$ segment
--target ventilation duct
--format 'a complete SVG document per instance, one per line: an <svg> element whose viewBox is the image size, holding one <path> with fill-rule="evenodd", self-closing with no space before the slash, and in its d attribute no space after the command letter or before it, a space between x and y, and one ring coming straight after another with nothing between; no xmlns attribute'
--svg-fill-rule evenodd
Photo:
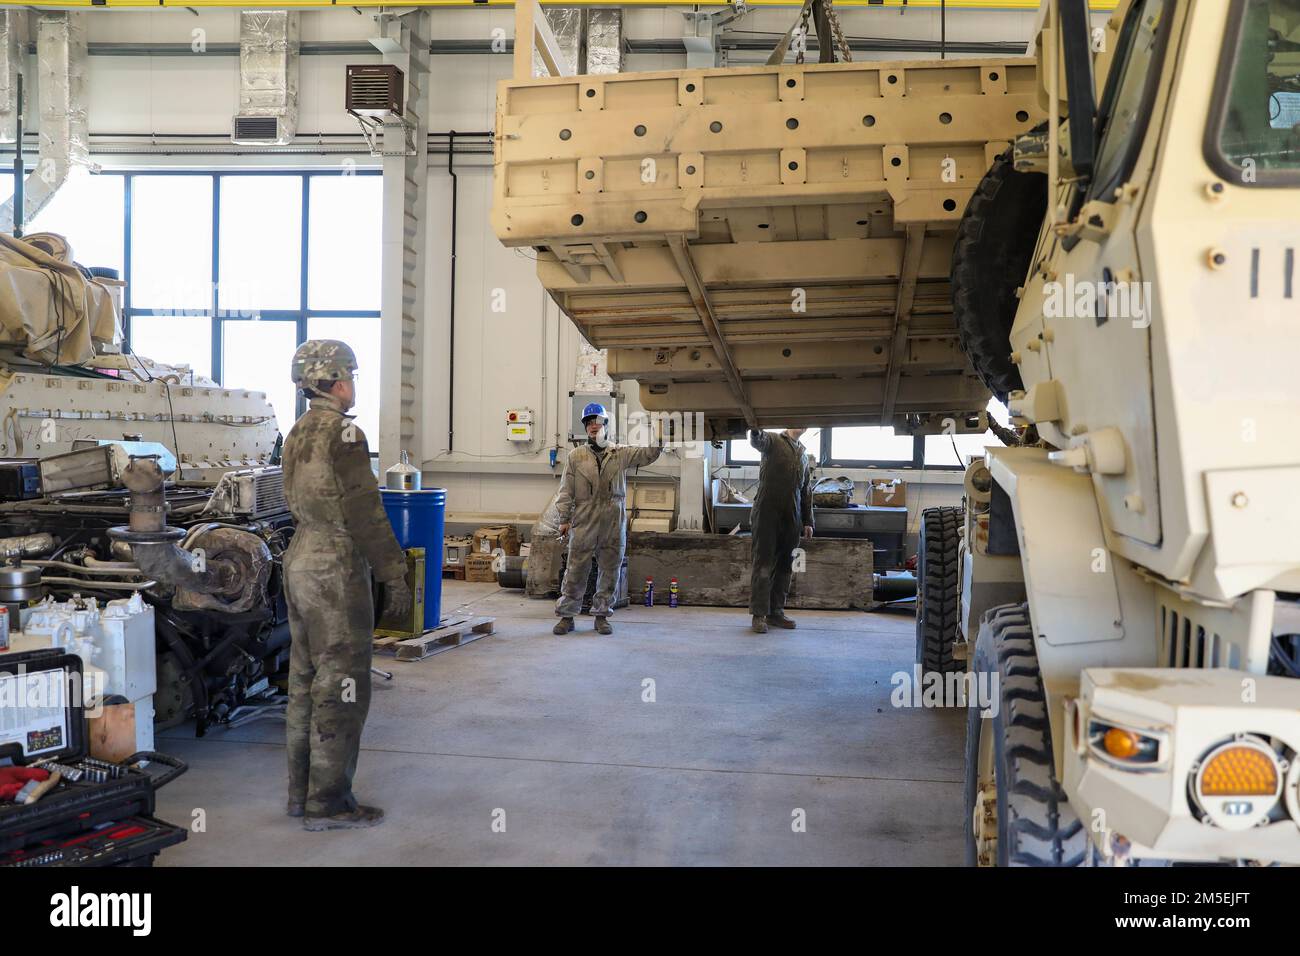
<svg viewBox="0 0 1300 956"><path fill-rule="evenodd" d="M246 10L240 12L240 89L239 112L233 118L232 142L243 145L289 145L295 137L298 123L299 13L280 10Z"/></svg>
<svg viewBox="0 0 1300 956"><path fill-rule="evenodd" d="M24 180L24 224L32 220L64 184L75 169L96 169L89 159L89 134L85 90L88 55L83 13L41 13L37 19L39 144L36 168ZM14 220L14 203L12 197L0 206L0 227L11 230Z"/></svg>
<svg viewBox="0 0 1300 956"><path fill-rule="evenodd" d="M624 68L623 13L622 9L597 8L587 10L586 74L609 74L622 72Z"/></svg>
<svg viewBox="0 0 1300 956"><path fill-rule="evenodd" d="M551 7L542 9L557 41L563 63L575 75L580 72L580 55L583 27L583 9L576 7ZM548 77L549 73L539 53L534 50L533 63L533 76Z"/></svg>
<svg viewBox="0 0 1300 956"><path fill-rule="evenodd" d="M5 10L0 15L0 143L16 143L19 108L18 95L18 75L21 69L26 45L26 15L25 11Z"/></svg>

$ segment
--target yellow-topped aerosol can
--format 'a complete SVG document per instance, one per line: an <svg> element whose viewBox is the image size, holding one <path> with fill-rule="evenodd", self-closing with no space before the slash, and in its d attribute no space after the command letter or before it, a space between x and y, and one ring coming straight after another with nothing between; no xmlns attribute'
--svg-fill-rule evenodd
<svg viewBox="0 0 1300 956"><path fill-rule="evenodd" d="M407 450L401 450L400 461L387 470L385 480L385 487L390 490L409 491L421 490L422 476L420 470L410 465Z"/></svg>

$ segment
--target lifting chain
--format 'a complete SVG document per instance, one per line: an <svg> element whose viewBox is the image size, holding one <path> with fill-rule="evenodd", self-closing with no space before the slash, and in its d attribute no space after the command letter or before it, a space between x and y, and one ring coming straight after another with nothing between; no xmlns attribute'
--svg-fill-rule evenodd
<svg viewBox="0 0 1300 956"><path fill-rule="evenodd" d="M805 0L801 9L799 22L794 34L799 37L800 41L797 45L795 63L803 65L807 44L807 39L809 31L809 21L813 0Z"/></svg>
<svg viewBox="0 0 1300 956"><path fill-rule="evenodd" d="M809 21L814 3L820 3L831 28L839 61L844 62L852 62L851 52L837 15L833 7L833 0L804 0L797 25L783 42L787 43L794 37L799 37L799 41L796 45L796 64L802 65L805 61L805 56L809 31ZM784 50L778 46L783 55Z"/></svg>
<svg viewBox="0 0 1300 956"><path fill-rule="evenodd" d="M832 0L820 0L824 5L827 18L833 33L840 62L852 62L851 52L847 41L843 33L841 25L833 6Z"/></svg>

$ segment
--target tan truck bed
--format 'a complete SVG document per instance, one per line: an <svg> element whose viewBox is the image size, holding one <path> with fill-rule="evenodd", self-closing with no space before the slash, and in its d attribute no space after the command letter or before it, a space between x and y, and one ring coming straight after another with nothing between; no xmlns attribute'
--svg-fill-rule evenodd
<svg viewBox="0 0 1300 956"><path fill-rule="evenodd" d="M955 229L975 185L1013 138L1041 121L1032 58L785 66L583 76L500 82L496 124L494 228L503 244L536 248L540 281L593 346L609 349L608 370L615 380L636 379L648 410L703 412L714 435L736 434L748 422L765 426L890 423L911 427L976 413L989 395L967 367L952 323L948 276Z"/></svg>

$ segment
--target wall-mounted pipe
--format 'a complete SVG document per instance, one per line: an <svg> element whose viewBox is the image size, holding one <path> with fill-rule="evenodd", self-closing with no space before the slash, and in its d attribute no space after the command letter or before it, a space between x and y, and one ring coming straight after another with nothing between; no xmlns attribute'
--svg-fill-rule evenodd
<svg viewBox="0 0 1300 956"><path fill-rule="evenodd" d="M457 206L458 184L454 163L456 130L450 130L448 134L447 167L451 180L450 276L448 321L449 331L448 362L448 454L454 451L455 364L455 336L456 316L455 307L457 264Z"/></svg>

